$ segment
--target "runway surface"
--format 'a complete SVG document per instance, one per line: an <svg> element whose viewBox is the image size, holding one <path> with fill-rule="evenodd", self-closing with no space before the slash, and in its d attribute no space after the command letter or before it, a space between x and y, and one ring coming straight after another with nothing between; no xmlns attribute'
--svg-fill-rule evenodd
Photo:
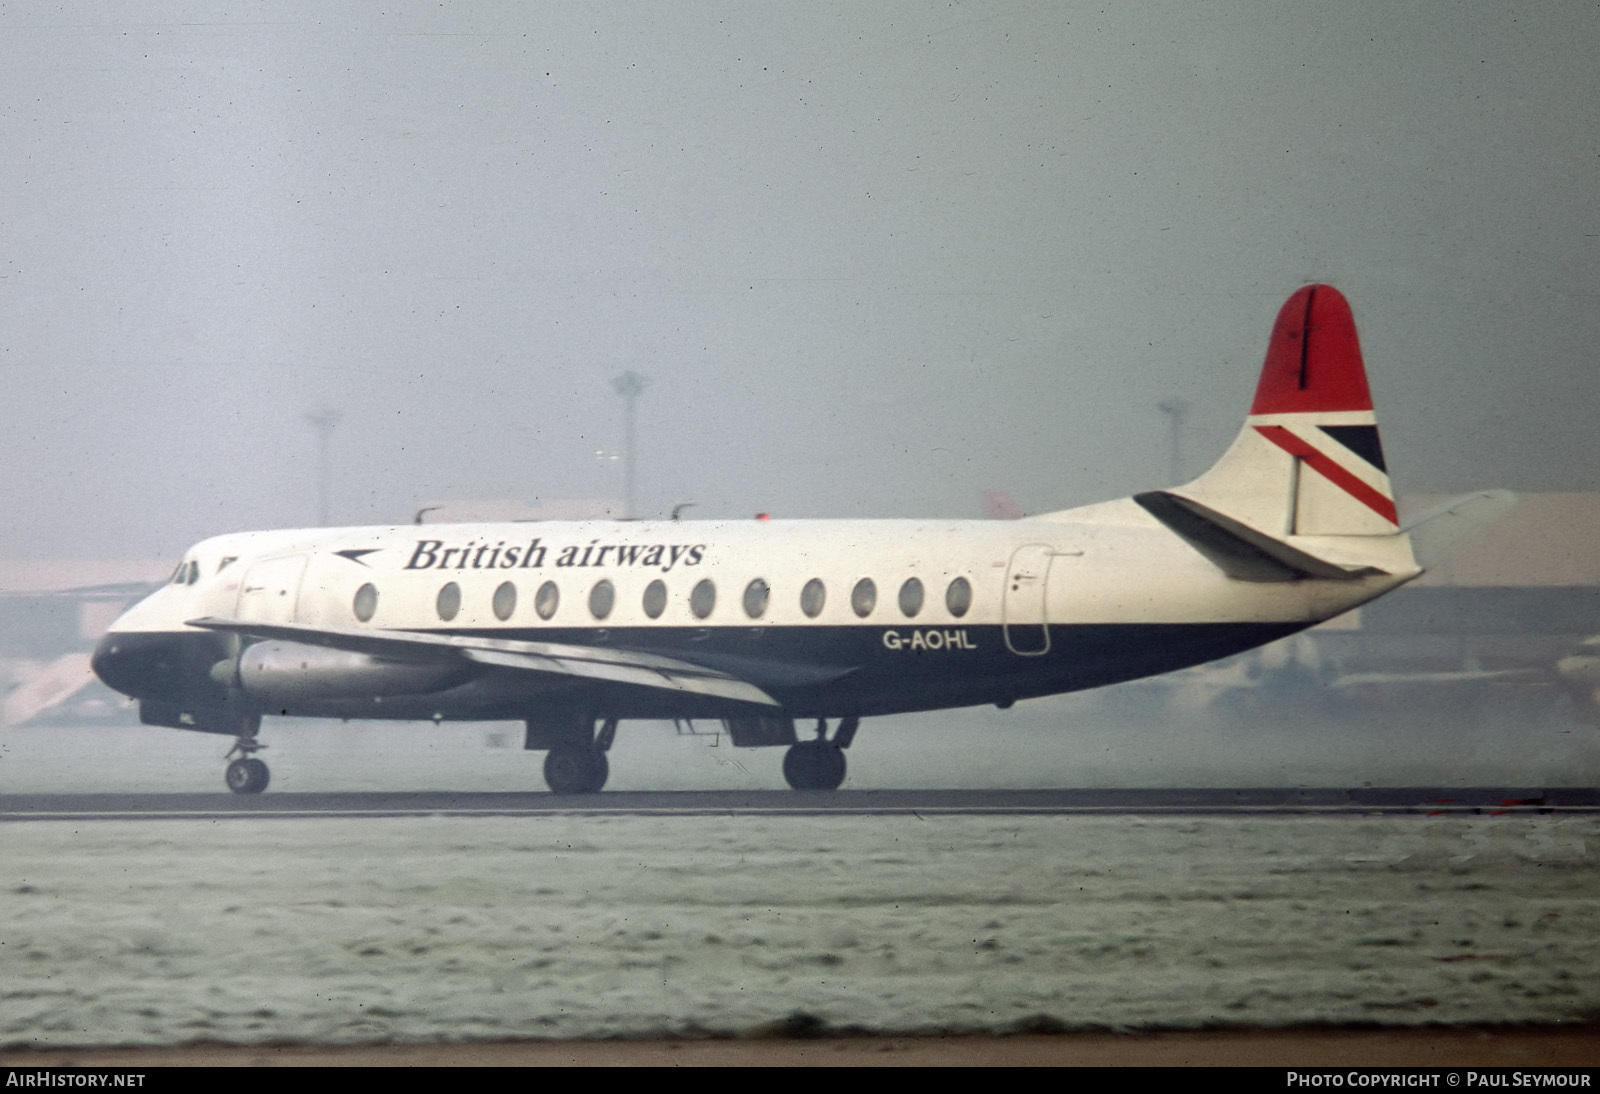
<svg viewBox="0 0 1600 1094"><path fill-rule="evenodd" d="M1175 811L1144 816L1070 807L1074 794L999 792L967 796L866 791L833 795L742 795L600 795L583 805L545 795L397 795L436 810L414 816L295 812L297 795L178 800L217 812L124 814L114 824L38 812L5 828L7 880L0 892L0 1050L197 1044L342 1046L666 1038L691 1041L816 1034L881 1036L1364 1026L1592 1025L1600 1009L1594 940L1600 933L1600 816L1556 803L1506 806L1498 793L1448 804L1405 795L1391 813L1359 800L1350 808L1256 805L1196 813L1196 804L1234 796L1155 794ZM524 814L450 811L507 799L546 806ZM999 809L995 815L952 812L940 804ZM693 812L643 807L683 801ZM1128 794L1075 799L1127 803Z"/></svg>
<svg viewBox="0 0 1600 1094"><path fill-rule="evenodd" d="M52 820L181 819L258 816L287 819L331 816L354 817L570 815L669 816L732 815L1146 815L1452 815L1578 814L1600 813L1600 787L1365 787L1349 789L1332 788L957 790L848 790L836 792L744 791L617 792L575 796L520 792L376 792L229 794L0 794L0 821Z"/></svg>

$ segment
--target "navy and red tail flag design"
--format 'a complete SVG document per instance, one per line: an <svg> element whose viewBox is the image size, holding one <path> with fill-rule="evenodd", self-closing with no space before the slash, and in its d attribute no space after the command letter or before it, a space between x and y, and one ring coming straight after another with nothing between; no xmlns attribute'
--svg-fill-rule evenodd
<svg viewBox="0 0 1600 1094"><path fill-rule="evenodd" d="M1398 520L1353 316L1345 297L1329 285L1311 285L1294 292L1279 311L1246 425L1230 449L1212 469L1179 492L1272 536L1384 536L1398 532Z"/></svg>

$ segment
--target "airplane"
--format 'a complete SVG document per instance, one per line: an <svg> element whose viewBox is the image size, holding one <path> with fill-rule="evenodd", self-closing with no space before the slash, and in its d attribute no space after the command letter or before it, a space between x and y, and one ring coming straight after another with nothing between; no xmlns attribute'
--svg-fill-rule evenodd
<svg viewBox="0 0 1600 1094"><path fill-rule="evenodd" d="M1467 495L1401 527L1350 306L1334 287L1310 284L1291 294L1276 318L1252 405L1238 436L1213 467L1186 485L1074 509L1009 520L582 521L304 529L219 535L189 549L168 583L119 617L94 650L92 668L107 685L137 700L143 723L235 737L224 781L238 794L264 791L271 774L256 754L263 715L351 719L522 721L525 749L543 751L547 787L562 795L598 792L609 777L608 753L621 720L720 720L735 747L784 747L783 776L794 790L836 790L863 717L991 704L1094 688L1208 662L1288 636L1393 590L1422 573L1422 545L1441 551L1512 504L1501 491Z"/></svg>

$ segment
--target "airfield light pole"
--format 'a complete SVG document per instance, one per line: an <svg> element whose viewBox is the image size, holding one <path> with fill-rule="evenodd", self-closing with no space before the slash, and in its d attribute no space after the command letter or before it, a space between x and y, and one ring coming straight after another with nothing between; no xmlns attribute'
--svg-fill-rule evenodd
<svg viewBox="0 0 1600 1094"><path fill-rule="evenodd" d="M306 419L318 434L318 526L329 526L331 522L329 500L330 469L329 452L332 433L342 418L342 413L336 409L326 408L306 415Z"/></svg>
<svg viewBox="0 0 1600 1094"><path fill-rule="evenodd" d="M625 434L624 463L625 491L625 518L632 519L636 513L636 453L635 449L636 407L638 398L649 383L648 379L629 369L612 380L613 389L625 400Z"/></svg>
<svg viewBox="0 0 1600 1094"><path fill-rule="evenodd" d="M1179 398L1163 399L1158 405L1160 411L1168 416L1170 425L1170 455L1169 484L1178 485L1181 481L1182 468L1181 453L1181 439L1184 421L1193 404L1188 400Z"/></svg>

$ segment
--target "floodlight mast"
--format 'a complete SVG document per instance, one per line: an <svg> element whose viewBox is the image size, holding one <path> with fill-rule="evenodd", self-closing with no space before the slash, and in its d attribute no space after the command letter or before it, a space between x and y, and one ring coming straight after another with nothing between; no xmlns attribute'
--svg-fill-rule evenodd
<svg viewBox="0 0 1600 1094"><path fill-rule="evenodd" d="M648 385L649 379L629 369L612 380L612 387L625 401L625 432L624 469L625 519L634 519L637 514L636 481L636 408L638 399Z"/></svg>

